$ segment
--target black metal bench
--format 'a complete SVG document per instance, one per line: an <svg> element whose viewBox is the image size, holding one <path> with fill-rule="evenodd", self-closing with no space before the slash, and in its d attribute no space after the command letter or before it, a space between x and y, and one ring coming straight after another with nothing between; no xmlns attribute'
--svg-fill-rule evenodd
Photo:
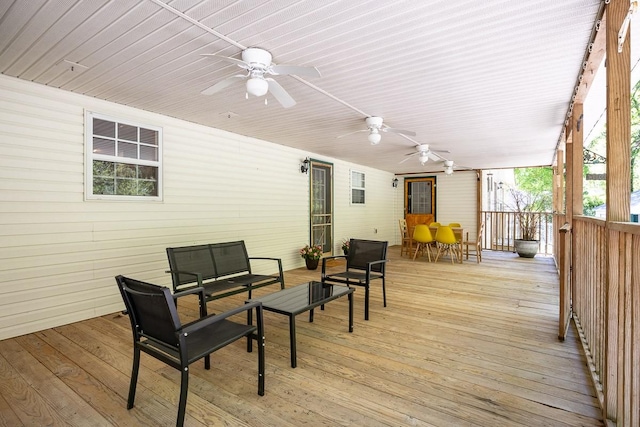
<svg viewBox="0 0 640 427"><path fill-rule="evenodd" d="M218 299L244 292L248 292L248 298L252 298L252 290L277 283L284 289L284 280L281 259L261 257L249 257L246 248L244 241L231 242L167 248L167 253L174 292L181 291L199 286L204 288L207 301ZM264 260L277 262L278 274L267 275L261 274L253 274L251 268L251 260Z"/></svg>

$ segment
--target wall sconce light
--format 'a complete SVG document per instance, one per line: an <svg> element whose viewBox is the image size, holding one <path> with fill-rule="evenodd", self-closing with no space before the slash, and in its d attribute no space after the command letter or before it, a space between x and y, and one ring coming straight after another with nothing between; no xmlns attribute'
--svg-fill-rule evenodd
<svg viewBox="0 0 640 427"><path fill-rule="evenodd" d="M300 167L301 174L302 173L307 174L309 167L310 162L309 158L305 158L307 159L304 159Z"/></svg>
<svg viewBox="0 0 640 427"><path fill-rule="evenodd" d="M398 180L399 179L395 178L392 180L392 184L393 188L397 188L398 184Z"/></svg>

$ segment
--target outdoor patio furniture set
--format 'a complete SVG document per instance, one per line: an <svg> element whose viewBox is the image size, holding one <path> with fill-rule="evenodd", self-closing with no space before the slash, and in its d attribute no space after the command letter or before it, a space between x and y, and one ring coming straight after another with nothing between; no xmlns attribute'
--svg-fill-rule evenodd
<svg viewBox="0 0 640 427"><path fill-rule="evenodd" d="M323 258L321 280L309 282L285 289L281 259L249 257L244 241L166 248L173 285L173 293L168 288L117 275L116 280L131 322L134 356L127 407L131 409L134 404L141 351L181 371L180 397L176 426L183 426L186 409L189 365L204 357L205 369L210 369L210 354L242 338L247 338L247 351L252 353L253 341L258 341L258 395L265 395L265 347L263 310L289 316L291 367L297 367L295 328L295 315L309 311L309 322L313 321L314 309L346 295L349 302L349 332L353 331L353 285L365 287L365 320L369 320L369 288L372 280L382 279L383 303L386 308L385 273L387 242L351 239L349 254ZM189 295L198 296L200 318L187 324L181 323L177 310L177 299ZM206 302L245 292L248 297L244 305L218 314L208 314ZM277 263L278 273L269 275L254 274L251 267L252 259ZM280 291L252 299L252 290L273 284L280 284ZM346 270L335 273L328 272L327 259L346 259ZM243 312L248 316L246 324L228 319Z"/></svg>

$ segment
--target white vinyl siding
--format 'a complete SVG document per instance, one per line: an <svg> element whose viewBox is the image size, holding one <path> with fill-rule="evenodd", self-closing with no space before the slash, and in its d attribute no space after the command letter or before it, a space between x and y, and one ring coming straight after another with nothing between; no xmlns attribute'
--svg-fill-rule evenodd
<svg viewBox="0 0 640 427"><path fill-rule="evenodd" d="M300 172L300 161L311 153L83 96L0 75L0 339L19 335L122 310L123 305L113 277L121 274L167 286L171 285L166 256L166 247L245 239L250 256L281 257L285 270L304 266L298 250L309 241L309 176ZM163 129L163 200L158 203L132 203L114 200L85 200L84 178L85 170L84 114L86 110ZM335 251L344 237L371 238L393 242L397 222L388 201L393 200L392 174L313 154L317 158L334 164L335 227L334 232ZM350 170L356 166L367 175L367 205L359 209L350 209ZM248 162L249 157L260 161Z"/></svg>

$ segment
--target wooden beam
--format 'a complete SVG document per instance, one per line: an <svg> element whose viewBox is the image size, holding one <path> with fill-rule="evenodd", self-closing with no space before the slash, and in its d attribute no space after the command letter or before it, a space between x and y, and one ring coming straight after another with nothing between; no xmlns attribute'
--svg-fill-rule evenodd
<svg viewBox="0 0 640 427"><path fill-rule="evenodd" d="M558 149L556 153L556 159L557 163L554 170L554 212L564 214L564 151L559 149Z"/></svg>
<svg viewBox="0 0 640 427"><path fill-rule="evenodd" d="M628 222L630 218L630 37L631 30L628 32L620 54L618 50L618 33L629 9L629 0L612 0L606 7L607 20L606 31L606 52L607 62L606 73L607 95L607 190L606 221ZM622 355L621 349L624 345L623 324L624 306L621 307L620 300L625 291L625 286L621 282L621 259L619 234L610 230L607 235L606 318L605 371L603 377L605 396L604 416L608 420L623 425L626 412L621 400L624 396L624 390L621 386L624 382Z"/></svg>
<svg viewBox="0 0 640 427"><path fill-rule="evenodd" d="M601 64L605 57L606 49L606 10L599 24L596 25L596 33L593 41L590 45L589 50L590 50L587 61L582 73L579 78L579 85L575 100L576 103L584 103Z"/></svg>
<svg viewBox="0 0 640 427"><path fill-rule="evenodd" d="M584 122L583 107L583 103L574 104L571 122L572 130L572 145L571 143L572 158L571 170L572 176L572 211L573 215L583 215L583 150L584 146L583 141Z"/></svg>

